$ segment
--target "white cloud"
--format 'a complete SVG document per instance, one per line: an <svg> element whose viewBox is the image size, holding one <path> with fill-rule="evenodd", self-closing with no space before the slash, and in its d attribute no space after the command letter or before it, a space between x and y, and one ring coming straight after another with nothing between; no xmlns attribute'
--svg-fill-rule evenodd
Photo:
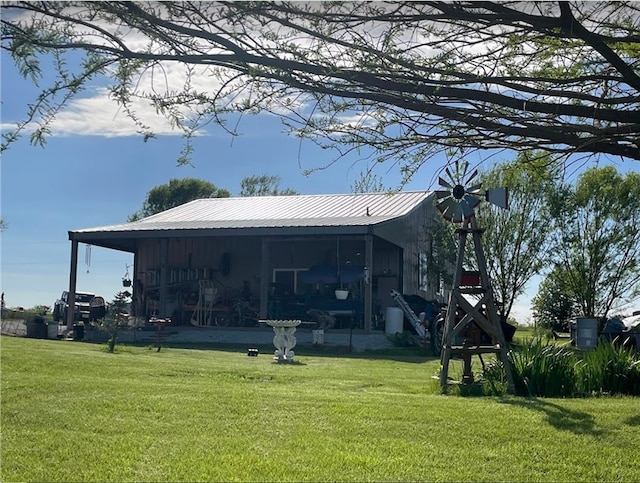
<svg viewBox="0 0 640 483"><path fill-rule="evenodd" d="M57 115L51 126L53 135L63 136L68 135L92 135L106 137L115 137L136 135L139 128L119 106L109 96L108 90L104 88L97 89L96 96L72 100L66 109ZM174 129L167 120L156 113L154 108L147 102L135 101L133 106L137 114L143 123L149 127L152 132L161 135L180 135L181 131Z"/></svg>

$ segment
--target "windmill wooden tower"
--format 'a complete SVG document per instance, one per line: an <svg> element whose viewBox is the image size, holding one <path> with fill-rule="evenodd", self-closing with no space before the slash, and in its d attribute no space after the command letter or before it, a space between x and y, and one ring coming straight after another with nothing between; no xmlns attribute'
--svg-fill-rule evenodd
<svg viewBox="0 0 640 483"><path fill-rule="evenodd" d="M459 238L458 251L454 272L453 286L448 305L444 327L441 354L440 386L445 389L447 385L450 359L455 355L463 359L463 383L473 382L471 363L472 356L484 353L496 353L503 362L510 393L514 391L513 380L506 342L497 313L493 292L487 270L485 257L481 239L482 229L477 226L474 209L484 200L508 210L508 192L506 188L490 189L482 192L481 183L471 184L478 173L477 169L467 176L468 162L460 163L456 161L454 173L446 166L445 171L449 181L439 177L439 184L444 189L436 191L437 207L445 219L462 226L456 230ZM473 245L478 271L472 272L464 270L466 247L469 237ZM474 304L464 296L474 296L478 298Z"/></svg>

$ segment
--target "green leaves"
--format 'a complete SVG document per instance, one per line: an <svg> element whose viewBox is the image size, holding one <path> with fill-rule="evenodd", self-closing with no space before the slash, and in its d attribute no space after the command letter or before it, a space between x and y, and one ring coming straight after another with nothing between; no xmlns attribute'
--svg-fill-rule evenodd
<svg viewBox="0 0 640 483"><path fill-rule="evenodd" d="M128 221L132 222L140 219L197 199L214 197L219 198L229 197L230 193L227 189L218 188L213 184L207 181L189 177L180 179L172 179L166 184L156 186L149 191L141 209L129 217Z"/></svg>
<svg viewBox="0 0 640 483"><path fill-rule="evenodd" d="M498 165L479 176L483 189L506 187L509 191L510 205L509 210L504 210L486 203L480 204L477 210L478 221L484 230L483 241L489 272L497 299L504 304L504 314L508 315L515 300L523 292L528 281L543 269L547 262L547 253L552 226L548 223L549 197L557 184L557 174L555 165L544 152L522 152L514 161Z"/></svg>
<svg viewBox="0 0 640 483"><path fill-rule="evenodd" d="M429 158L450 148L542 149L563 156L579 153L597 156L600 152L640 160L637 142L639 133L637 11L632 3L545 4L463 3L290 2L286 3L238 2L171 3L103 2L70 3L3 2L3 45L25 77L40 83L46 57L58 55L58 77L63 80L61 103L45 115L44 125L69 102L96 72L106 73L114 81L113 100L121 105L146 139L153 137L152 123L132 100L150 100L160 115L183 134L188 145L193 134L213 123L222 125L221 115L230 112L272 112L294 132L337 152L336 161L350 147L370 146L378 159L398 161L412 174ZM88 59L77 71L66 66L64 58L71 58L82 51ZM17 133L31 123L40 123L41 112L29 113ZM49 133L43 129L34 141L42 144ZM351 122L355 116L367 117L366 122ZM67 82L75 72L77 82ZM179 162L188 163L188 153Z"/></svg>
<svg viewBox="0 0 640 483"><path fill-rule="evenodd" d="M511 353L512 370L517 394L530 397L580 397L605 394L614 395L624 394L629 395L640 395L640 360L637 353L632 349L626 348L608 341L600 341L595 349L583 352L569 347L552 343L540 337L525 341L520 347L514 347ZM504 379L504 370L500 361L489 366L483 375L491 387L502 387Z"/></svg>
<svg viewBox="0 0 640 483"><path fill-rule="evenodd" d="M241 180L240 196L285 196L298 194L296 191L290 188L281 189L279 185L280 185L281 178L277 175L270 175L264 174L262 175L258 175L246 177Z"/></svg>
<svg viewBox="0 0 640 483"><path fill-rule="evenodd" d="M552 214L555 227L553 262L558 266L557 272L562 278L568 296L576 302L584 316L606 316L615 304L626 301L637 292L640 281L640 232L637 228L640 221L640 178L635 172L622 176L612 165L601 168L591 168L578 177L575 186L566 185L554 195Z"/></svg>

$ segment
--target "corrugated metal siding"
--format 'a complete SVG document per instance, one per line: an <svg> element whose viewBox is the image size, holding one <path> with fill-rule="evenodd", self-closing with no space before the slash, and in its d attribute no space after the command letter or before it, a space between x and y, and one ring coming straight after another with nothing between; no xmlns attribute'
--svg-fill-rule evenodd
<svg viewBox="0 0 640 483"><path fill-rule="evenodd" d="M438 216L433 203L423 203L418 209L414 210L406 216L392 220L375 227L374 234L383 238L402 248L404 252L403 259L403 289L406 293L417 294L429 299L435 298L435 288L430 286L427 292L420 290L420 253L427 253L432 236L433 224Z"/></svg>
<svg viewBox="0 0 640 483"><path fill-rule="evenodd" d="M366 226L380 223L406 215L429 196L430 192L402 192L389 195L385 193L363 194L278 196L199 199L157 214L136 222L79 230L75 233L139 231L146 230L249 228L278 227Z"/></svg>

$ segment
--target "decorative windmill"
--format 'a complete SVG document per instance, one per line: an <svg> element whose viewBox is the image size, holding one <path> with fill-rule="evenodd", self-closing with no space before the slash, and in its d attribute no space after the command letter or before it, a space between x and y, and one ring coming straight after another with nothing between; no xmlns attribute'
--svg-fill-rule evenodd
<svg viewBox="0 0 640 483"><path fill-rule="evenodd" d="M441 366L440 383L442 388L446 388L448 377L448 366L453 355L461 355L463 362L463 382L473 382L473 374L471 368L471 356L486 353L497 353L503 362L510 392L514 389L513 381L506 343L498 316L488 273L481 239L482 229L478 228L474 211L483 199L501 208L508 209L508 190L504 188L491 189L483 191L480 183L472 184L478 173L477 169L467 176L468 162L460 163L455 161L455 173L445 166L445 171L449 181L439 177L439 184L444 189L436 191L438 209L446 220L462 225L456 232L459 237L458 253L454 273L453 286L449 301L444 327L441 354ZM465 271L463 267L464 263L468 235L472 235L474 250L478 268L477 272ZM474 295L480 297L474 306L463 295Z"/></svg>

